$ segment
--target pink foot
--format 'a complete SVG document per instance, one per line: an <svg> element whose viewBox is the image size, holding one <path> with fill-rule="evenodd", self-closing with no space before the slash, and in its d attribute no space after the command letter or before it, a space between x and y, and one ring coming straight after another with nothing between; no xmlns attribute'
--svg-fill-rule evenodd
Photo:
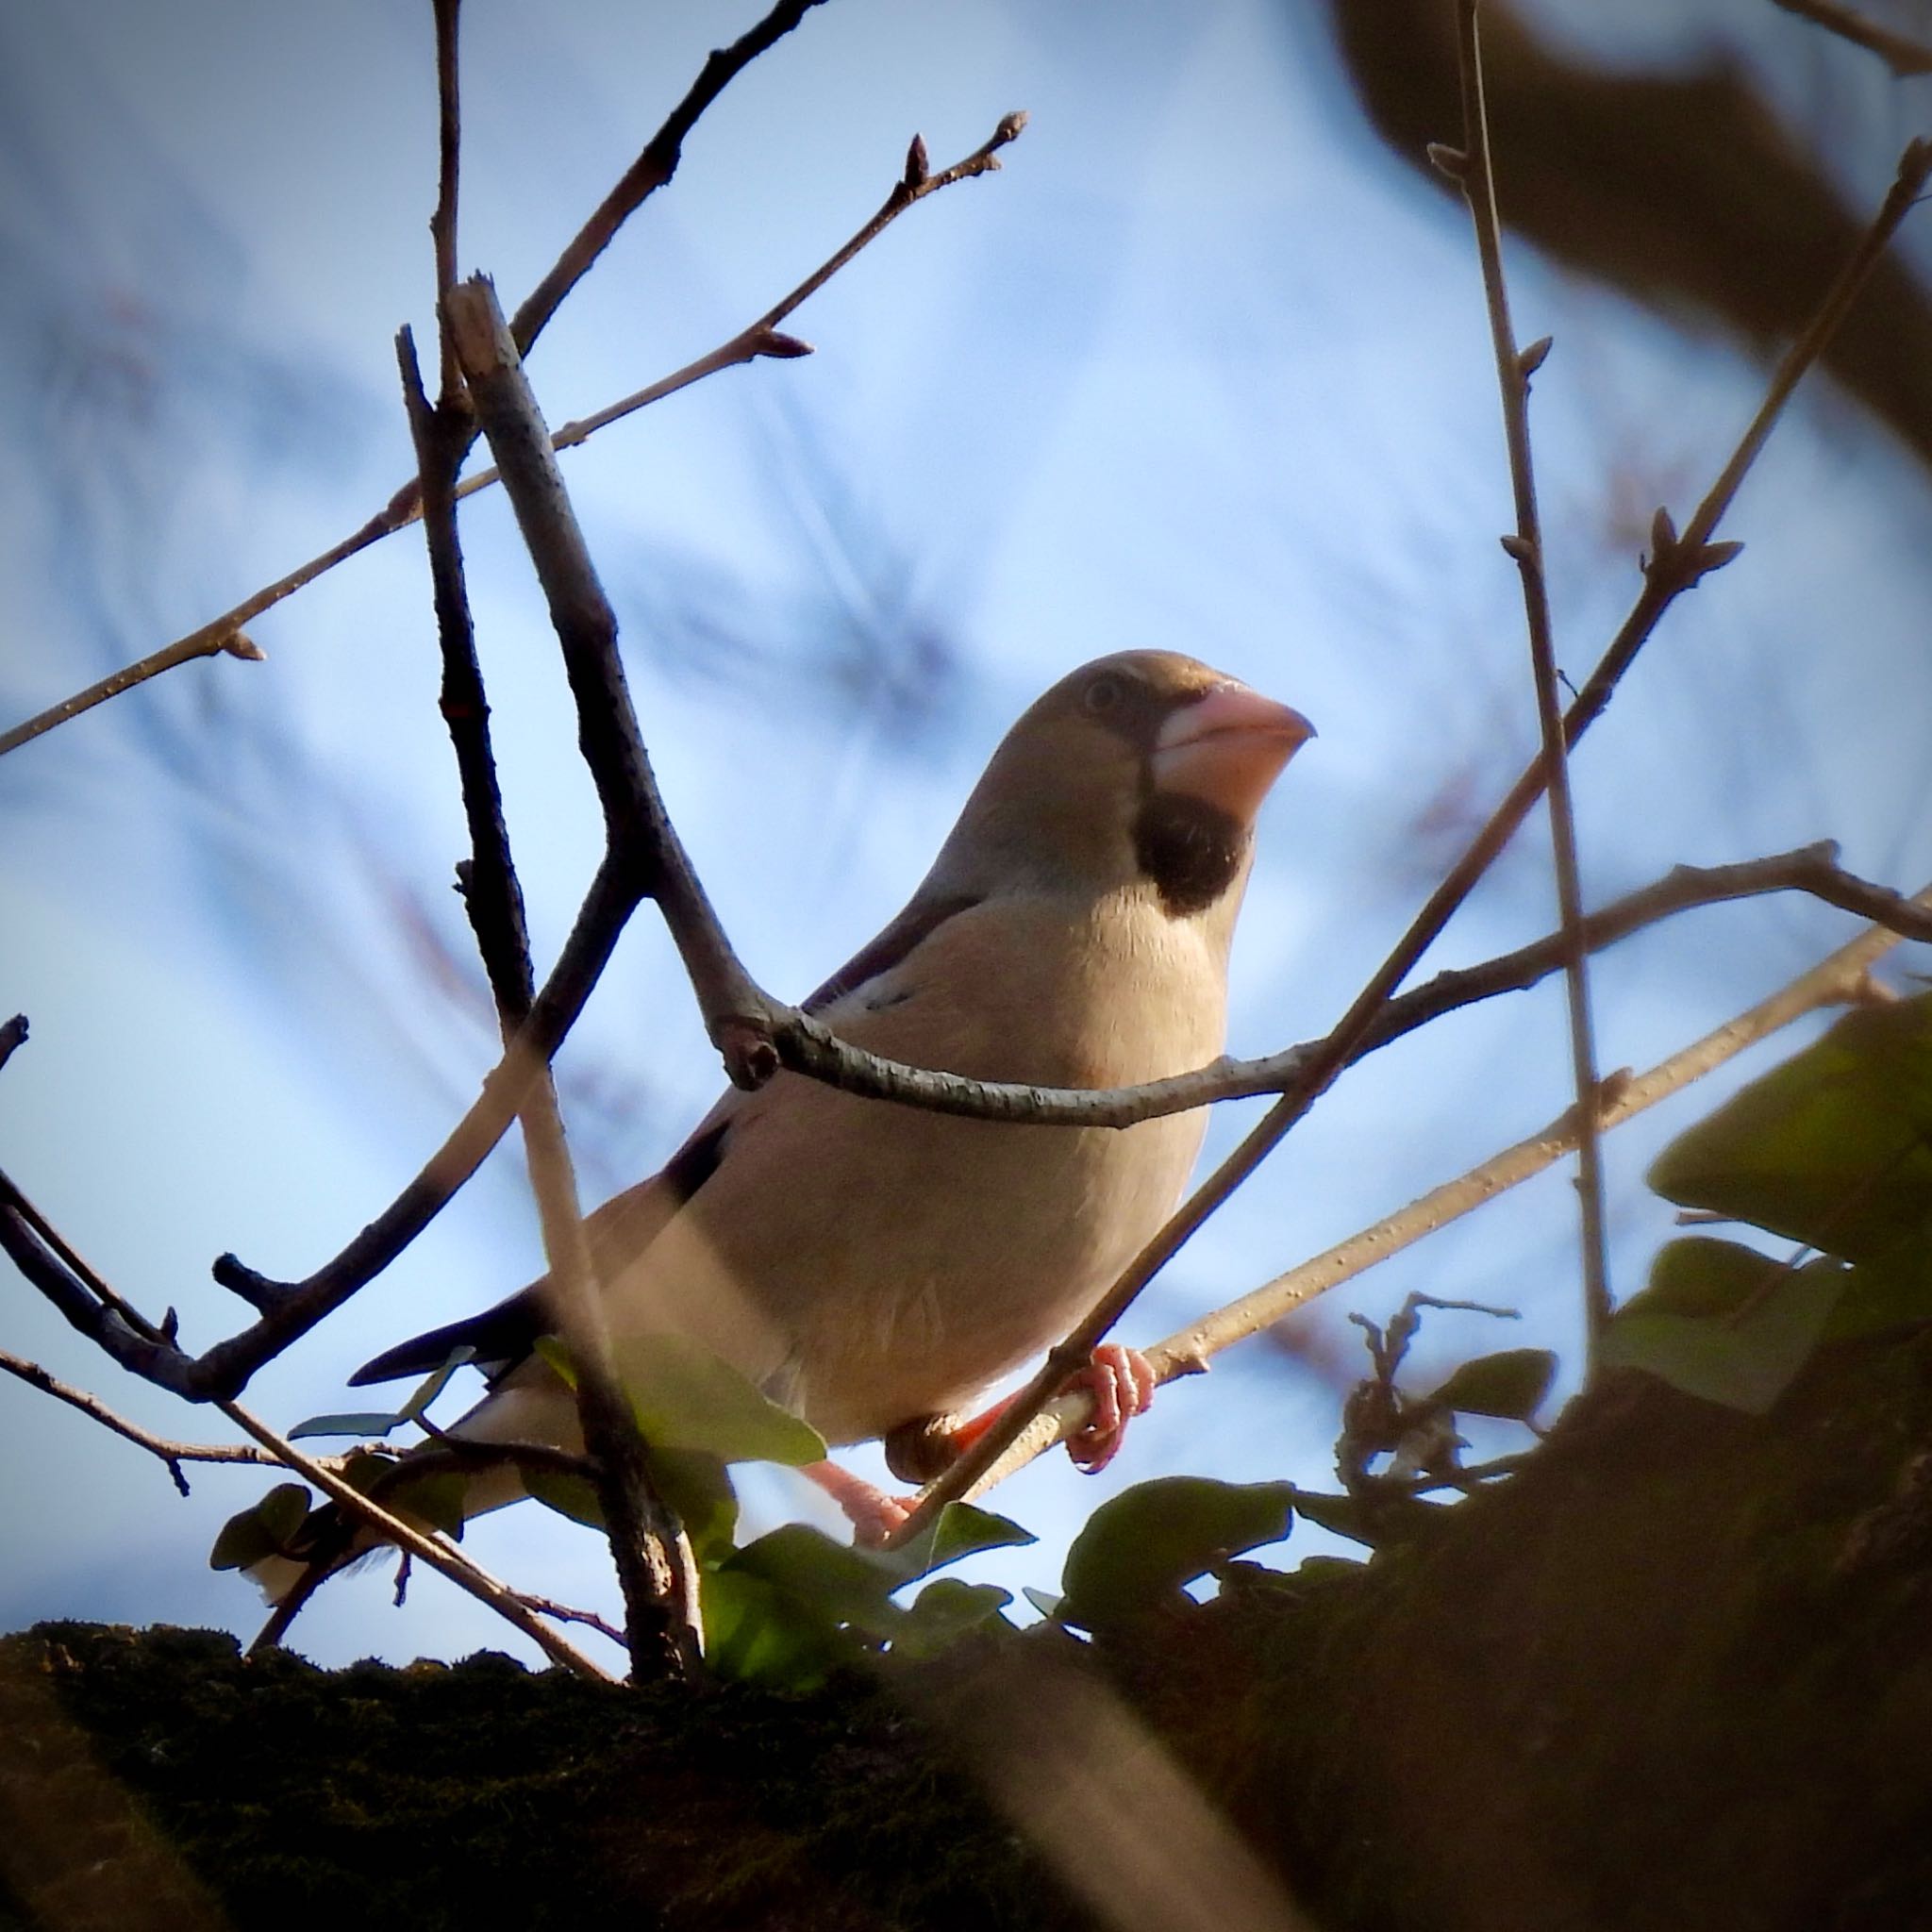
<svg viewBox="0 0 1932 1932"><path fill-rule="evenodd" d="M832 1462L824 1461L804 1466L800 1472L835 1500L853 1525L855 1545L871 1548L879 1546L908 1520L914 1507L914 1498L890 1496L856 1474Z"/></svg>
<svg viewBox="0 0 1932 1932"><path fill-rule="evenodd" d="M1089 1366L1069 1378L1063 1391L1082 1390L1091 1395L1095 1405L1094 1418L1066 1444L1071 1458L1086 1473L1094 1474L1105 1468L1120 1449L1129 1421L1150 1407L1158 1381L1152 1366L1141 1351L1114 1342L1096 1347Z"/></svg>

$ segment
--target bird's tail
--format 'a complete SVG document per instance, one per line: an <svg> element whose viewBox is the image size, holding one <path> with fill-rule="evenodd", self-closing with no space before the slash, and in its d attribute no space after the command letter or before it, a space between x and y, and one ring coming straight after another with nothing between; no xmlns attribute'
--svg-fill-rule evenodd
<svg viewBox="0 0 1932 1932"><path fill-rule="evenodd" d="M420 1525L458 1533L466 1520L515 1502L527 1493L519 1470L510 1462L496 1463L470 1472L450 1465L446 1447L432 1441L406 1453L371 1486L372 1499ZM245 1563L242 1573L261 1591L265 1602L278 1607L296 1591L307 1591L330 1574L354 1566L390 1544L380 1529L350 1517L337 1503L325 1500L291 1525L275 1521L266 1506L258 1507L263 1540L273 1546ZM569 1393L558 1384L555 1391L545 1388L494 1391L444 1434L474 1444L531 1441L578 1444ZM299 1498L306 1492L292 1485L291 1493Z"/></svg>

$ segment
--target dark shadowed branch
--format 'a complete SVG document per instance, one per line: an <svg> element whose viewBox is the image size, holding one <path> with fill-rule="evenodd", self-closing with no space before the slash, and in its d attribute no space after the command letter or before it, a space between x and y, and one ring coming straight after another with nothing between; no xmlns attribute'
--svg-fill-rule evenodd
<svg viewBox="0 0 1932 1932"><path fill-rule="evenodd" d="M554 265L518 308L510 328L520 355L525 355L560 304L641 203L672 179L682 158L682 145L705 112L741 72L797 25L819 0L779 0L768 14L737 41L711 53L691 86L617 183L561 252Z"/></svg>
<svg viewBox="0 0 1932 1932"><path fill-rule="evenodd" d="M641 1680L687 1674L696 1663L698 1639L684 1611L693 1599L689 1549L651 1482L644 1454L615 1372L553 1079L546 1064L537 1072L520 1113L541 1226L553 1314L570 1342L577 1369L575 1398L624 1596L632 1672ZM424 396L406 332L400 343L406 398L419 458L444 673L443 713L456 749L474 856L465 881L465 900L497 1004L501 1030L508 1045L527 1021L535 991L523 898L513 864L489 729L489 714L463 575L454 498L456 473L468 434L469 414L431 409ZM535 406L525 388L513 397L500 393L501 377L484 393L468 352L467 289L451 288L442 295L444 332L493 450L530 435Z"/></svg>

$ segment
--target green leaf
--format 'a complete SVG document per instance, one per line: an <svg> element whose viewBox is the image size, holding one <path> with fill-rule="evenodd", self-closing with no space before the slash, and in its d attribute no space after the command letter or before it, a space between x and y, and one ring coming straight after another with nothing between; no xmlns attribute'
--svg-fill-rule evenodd
<svg viewBox="0 0 1932 1932"><path fill-rule="evenodd" d="M536 1501L573 1521L602 1531L605 1527L604 1513L593 1484L587 1477L562 1471L530 1467L522 1472L525 1491Z"/></svg>
<svg viewBox="0 0 1932 1932"><path fill-rule="evenodd" d="M460 1344L452 1350L443 1362L418 1385L397 1412L397 1422L416 1421L438 1397L458 1369L475 1358L476 1351L472 1344Z"/></svg>
<svg viewBox="0 0 1932 1932"><path fill-rule="evenodd" d="M1617 1310L1605 1333L1599 1356L1601 1366L1641 1368L1690 1394L1751 1413L1767 1412L1816 1347L1847 1278L1841 1264L1824 1258L1795 1269L1733 1242L1695 1236L1671 1242L1658 1254L1648 1287Z"/></svg>
<svg viewBox="0 0 1932 1932"><path fill-rule="evenodd" d="M706 1658L709 1670L721 1678L802 1692L819 1686L835 1664L848 1657L852 1647L812 1612L762 1576L726 1567L707 1574L701 1592Z"/></svg>
<svg viewBox="0 0 1932 1932"><path fill-rule="evenodd" d="M1028 1545L1038 1541L1035 1535L1006 1517L960 1501L946 1504L933 1524L918 1538L895 1551L860 1553L894 1572L898 1583L908 1583L972 1555L1001 1547Z"/></svg>
<svg viewBox="0 0 1932 1932"><path fill-rule="evenodd" d="M1295 1497L1293 1485L1284 1482L1235 1485L1202 1477L1172 1476L1148 1481L1118 1494L1097 1509L1070 1549L1063 1574L1065 1616L1091 1628L1115 1624L1179 1600L1182 1587L1227 1557L1280 1540L1290 1529Z"/></svg>
<svg viewBox="0 0 1932 1932"><path fill-rule="evenodd" d="M1557 1356L1547 1350L1524 1348L1498 1352L1467 1361L1458 1366L1428 1399L1455 1411L1527 1422L1541 1406L1557 1367Z"/></svg>
<svg viewBox="0 0 1932 1932"><path fill-rule="evenodd" d="M349 1452L341 1461L339 1472L344 1481L361 1493L368 1494L401 1466L401 1458L396 1453L367 1450Z"/></svg>
<svg viewBox="0 0 1932 1932"><path fill-rule="evenodd" d="M1386 1540L1386 1530L1375 1516L1358 1498L1343 1493L1324 1493L1296 1490L1293 1500L1294 1512L1324 1531L1374 1547Z"/></svg>
<svg viewBox="0 0 1932 1932"><path fill-rule="evenodd" d="M1884 1259L1906 1241L1924 1241L1932 1203L1932 993L1889 1006L1855 1008L1807 1049L1754 1082L1669 1146L1650 1170L1651 1186L1674 1202L1735 1217L1853 1261Z"/></svg>
<svg viewBox="0 0 1932 1932"><path fill-rule="evenodd" d="M308 1517L313 1498L306 1485L291 1483L275 1486L256 1504L230 1518L218 1535L209 1556L209 1568L216 1570L245 1569L263 1559L287 1553Z"/></svg>
<svg viewBox="0 0 1932 1932"><path fill-rule="evenodd" d="M763 1460L797 1466L824 1459L828 1451L824 1440L806 1423L768 1398L724 1359L688 1337L663 1333L635 1339L618 1349L618 1371L647 1442L656 1450L703 1451L728 1462Z"/></svg>
<svg viewBox="0 0 1932 1932"><path fill-rule="evenodd" d="M401 1413L388 1411L325 1413L303 1421L288 1431L289 1440L322 1437L383 1438L407 1419Z"/></svg>
<svg viewBox="0 0 1932 1932"><path fill-rule="evenodd" d="M924 1586L892 1633L891 1651L897 1657L917 1658L937 1655L964 1637L994 1627L1012 1628L1002 1613L1012 1599L1009 1591L990 1584L970 1584L956 1578L941 1578Z"/></svg>
<svg viewBox="0 0 1932 1932"><path fill-rule="evenodd" d="M441 1471L400 1480L382 1499L383 1506L412 1523L438 1530L460 1541L465 1521L464 1504L470 1478L461 1471Z"/></svg>
<svg viewBox="0 0 1932 1932"><path fill-rule="evenodd" d="M699 1451L653 1449L647 1457L651 1478L660 1497L677 1516L701 1567L711 1568L732 1555L739 1510L737 1494L725 1464L715 1456Z"/></svg>
<svg viewBox="0 0 1932 1932"><path fill-rule="evenodd" d="M724 1465L717 1458L698 1452L651 1451L648 1459L651 1478L661 1499L675 1512L702 1568L710 1568L731 1555L738 1510L737 1497ZM522 1473L526 1491L536 1500L571 1520L603 1532L607 1525L595 1486L587 1476L532 1466Z"/></svg>
<svg viewBox="0 0 1932 1932"><path fill-rule="evenodd" d="M1921 1325L1932 1319L1932 1242L1907 1243L1885 1259L1858 1264L1852 1269L1825 1328L1826 1340L1834 1341L1864 1338Z"/></svg>
<svg viewBox="0 0 1932 1932"><path fill-rule="evenodd" d="M760 1459L800 1467L824 1458L827 1445L808 1424L772 1401L721 1357L688 1337L662 1332L629 1339L617 1349L617 1369L646 1442L654 1449L706 1452L728 1463ZM571 1388L576 1387L575 1370L562 1342L548 1337L539 1339L535 1350Z"/></svg>
<svg viewBox="0 0 1932 1932"><path fill-rule="evenodd" d="M888 1557L841 1544L807 1524L786 1524L737 1551L718 1572L756 1576L781 1592L791 1603L821 1620L827 1629L844 1624L876 1636L889 1635L907 1614L890 1601L891 1592L905 1581Z"/></svg>

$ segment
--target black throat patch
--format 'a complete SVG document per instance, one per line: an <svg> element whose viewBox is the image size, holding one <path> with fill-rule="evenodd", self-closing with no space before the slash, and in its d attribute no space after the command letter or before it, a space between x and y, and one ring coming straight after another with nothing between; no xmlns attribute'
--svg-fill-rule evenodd
<svg viewBox="0 0 1932 1932"><path fill-rule="evenodd" d="M1199 913L1219 899L1234 881L1245 856L1248 832L1232 815L1202 799L1185 794L1154 791L1143 799L1134 827L1135 852L1141 870L1156 886L1164 910L1173 918Z"/></svg>

